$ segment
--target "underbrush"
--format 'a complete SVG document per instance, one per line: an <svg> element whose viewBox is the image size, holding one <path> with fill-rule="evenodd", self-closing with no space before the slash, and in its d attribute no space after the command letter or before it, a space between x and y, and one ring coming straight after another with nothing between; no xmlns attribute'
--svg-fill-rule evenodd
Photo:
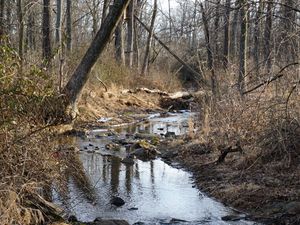
<svg viewBox="0 0 300 225"><path fill-rule="evenodd" d="M201 101L203 112L201 116L201 132L200 137L202 141L211 145L218 151L230 146L233 147L240 146L244 154L240 162L240 167L244 169L255 166L262 166L271 163L276 163L278 169L283 168L292 168L298 165L300 157L300 103L298 83L293 82L293 78L289 80L277 81L272 84L267 84L262 88L241 97L238 92L231 89L221 96L221 99L217 103L207 102L204 105ZM290 72L291 78L293 72Z"/></svg>
<svg viewBox="0 0 300 225"><path fill-rule="evenodd" d="M37 200L38 196L48 197L51 183L59 177L60 166L53 156L54 146L51 145L51 133L46 129L52 125L52 123L49 118L45 119L45 113L50 111L45 110L45 106L57 108L58 103L50 104L49 99L53 99L55 95L53 85L53 81L47 73L35 65L20 65L20 60L14 50L2 44L0 47L0 163L1 167L0 176L0 224L6 225L13 224L27 225L28 224L38 224L46 219Z"/></svg>

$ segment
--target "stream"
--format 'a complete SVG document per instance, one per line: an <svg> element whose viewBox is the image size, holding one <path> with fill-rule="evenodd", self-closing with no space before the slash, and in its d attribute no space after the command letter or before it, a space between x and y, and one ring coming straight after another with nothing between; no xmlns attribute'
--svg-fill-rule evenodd
<svg viewBox="0 0 300 225"><path fill-rule="evenodd" d="M96 218L125 220L132 224L137 223L149 225L172 224L184 224L188 225L207 224L221 225L230 224L255 224L254 222L242 220L234 222L223 221L222 217L229 215L239 215L238 213L204 194L194 186L192 174L178 167L169 165L159 158L149 161L134 160L134 165L123 164L120 160L128 154L124 147L117 151L107 150L104 146L115 141L116 135L110 134L106 129L91 130L87 137L76 137L75 142L81 151L78 158L74 157L74 167L81 171L69 177L66 195L62 195L53 190L54 202L64 207L66 211L75 216L81 221L92 221ZM185 111L181 112L163 117L150 116L148 122L141 123L124 127L114 127L118 139L126 138L130 135L136 133L156 134L165 135L169 134L176 135L183 135L189 131L189 120L192 114ZM111 199L114 195L121 198L126 202L123 206L117 207L111 204Z"/></svg>

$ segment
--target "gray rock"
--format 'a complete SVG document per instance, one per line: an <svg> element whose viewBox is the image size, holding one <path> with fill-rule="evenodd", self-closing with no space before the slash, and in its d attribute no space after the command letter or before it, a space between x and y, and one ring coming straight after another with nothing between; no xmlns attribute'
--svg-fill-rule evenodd
<svg viewBox="0 0 300 225"><path fill-rule="evenodd" d="M114 196L113 196L111 200L111 204L116 206L119 207L123 206L125 203L125 202L122 198Z"/></svg>
<svg viewBox="0 0 300 225"><path fill-rule="evenodd" d="M70 215L68 219L68 222L78 222L78 220L76 216L74 215Z"/></svg>
<svg viewBox="0 0 300 225"><path fill-rule="evenodd" d="M132 165L134 164L134 162L133 158L129 157L125 157L127 158L124 158L120 161L125 164Z"/></svg>
<svg viewBox="0 0 300 225"><path fill-rule="evenodd" d="M228 216L223 216L221 219L224 221L237 221L241 220L245 218L244 216L236 215L226 215Z"/></svg>
<svg viewBox="0 0 300 225"><path fill-rule="evenodd" d="M95 221L95 222L90 224L90 225L94 224L92 225L130 225L127 221L123 220L105 220L99 219L101 220Z"/></svg>

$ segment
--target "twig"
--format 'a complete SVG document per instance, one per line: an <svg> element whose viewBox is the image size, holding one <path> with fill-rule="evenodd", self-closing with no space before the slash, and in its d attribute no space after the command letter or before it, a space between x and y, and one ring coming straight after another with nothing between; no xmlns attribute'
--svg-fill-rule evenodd
<svg viewBox="0 0 300 225"><path fill-rule="evenodd" d="M283 67L275 76L271 77L270 78L266 80L254 87L249 90L246 91L242 93L244 95L249 93L257 89L266 84L268 84L284 76L284 74L281 74L285 69L291 66L298 65L299 63L297 62L293 62L295 63L291 63Z"/></svg>

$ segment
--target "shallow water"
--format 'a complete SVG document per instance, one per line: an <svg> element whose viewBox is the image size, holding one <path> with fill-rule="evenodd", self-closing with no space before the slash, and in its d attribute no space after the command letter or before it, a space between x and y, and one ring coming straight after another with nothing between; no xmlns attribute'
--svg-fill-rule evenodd
<svg viewBox="0 0 300 225"><path fill-rule="evenodd" d="M105 145L113 140L115 137L101 137L104 131L95 131L90 133L90 137L83 139L79 138L76 140L78 145L81 149L86 148L79 156L77 163L82 164L75 167L82 168L81 178L77 176L70 176L67 196L60 196L56 193L54 193L57 203L62 204L70 213L75 215L80 221L92 221L99 216L106 219L123 219L132 224L136 222L143 222L148 225L161 224L173 224L169 221L173 218L188 221L176 223L177 224L248 224L255 224L248 221L228 222L222 221L221 217L234 214L235 212L203 194L198 189L194 187L192 177L190 173L180 169L175 168L164 163L161 159L145 162L135 159L135 164L131 167L120 162L121 158L126 156L126 150L123 148L117 152L105 149ZM149 123L145 123L128 127L115 129L125 138L126 133L143 132L162 134L169 132L173 132L178 135L188 132L188 119L191 117L189 113L184 112L179 114L173 114L166 118L151 118ZM118 196L125 200L125 205L119 208L110 204L110 200L112 196ZM96 145L98 147L95 153L88 153L90 150L95 149Z"/></svg>

